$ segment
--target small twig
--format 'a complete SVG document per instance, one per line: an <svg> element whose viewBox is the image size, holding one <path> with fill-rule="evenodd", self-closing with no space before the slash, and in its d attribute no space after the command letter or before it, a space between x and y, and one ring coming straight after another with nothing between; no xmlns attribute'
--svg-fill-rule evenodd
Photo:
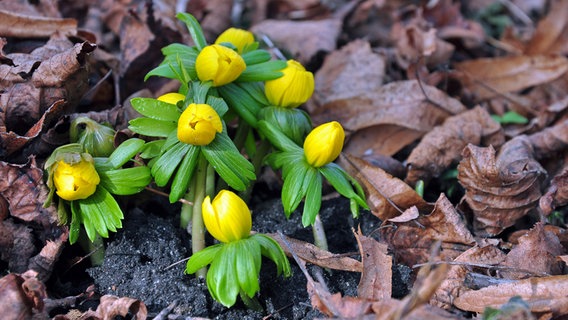
<svg viewBox="0 0 568 320"><path fill-rule="evenodd" d="M145 189L152 192L165 197L169 197L169 194L166 193L152 188L150 187L146 187ZM193 205L193 203L182 198L177 201L183 204L189 205Z"/></svg>
<svg viewBox="0 0 568 320"><path fill-rule="evenodd" d="M293 306L293 303L290 303L278 309L262 318L262 320L267 320L273 318L275 314L277 314L285 309L289 308L289 307Z"/></svg>
<svg viewBox="0 0 568 320"><path fill-rule="evenodd" d="M188 258L185 258L179 261L175 262L172 264L171 264L163 269L162 270L162 271L166 271L166 270L170 269L175 266L190 259L190 257L186 257Z"/></svg>
<svg viewBox="0 0 568 320"><path fill-rule="evenodd" d="M175 300L165 308L162 310L160 312L157 316L152 319L154 320L165 320L169 317L168 316L178 304L179 300Z"/></svg>
<svg viewBox="0 0 568 320"><path fill-rule="evenodd" d="M278 59L286 61L287 59L283 53L281 52L279 48L275 46L275 45L272 41L267 35L263 34L261 36L262 41L268 46Z"/></svg>
<svg viewBox="0 0 568 320"><path fill-rule="evenodd" d="M87 254L71 265L64 273L65 274L71 270L74 267L79 264L84 260L88 258L97 252L105 246L101 245L97 247L92 251Z"/></svg>

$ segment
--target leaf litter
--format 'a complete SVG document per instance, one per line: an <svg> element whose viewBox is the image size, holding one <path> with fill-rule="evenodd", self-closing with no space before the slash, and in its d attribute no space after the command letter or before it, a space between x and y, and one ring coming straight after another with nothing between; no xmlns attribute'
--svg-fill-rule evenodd
<svg viewBox="0 0 568 320"><path fill-rule="evenodd" d="M0 4L0 253L1 262L0 301L13 318L46 317L56 303L71 310L75 301L93 300L92 288L68 297L74 303L50 297L55 269L82 260L80 255L65 252L68 230L59 224L55 207L41 208L46 195L41 163L54 148L67 142L69 120L84 114L122 128L135 113L128 107L128 96L157 96L177 84L153 79L144 84L143 75L161 61L160 47L190 37L175 20L175 10L188 11L200 20L209 41L232 24L250 28L262 39L270 41L269 49L302 61L316 76L316 92L306 108L317 124L337 119L347 130L348 138L339 163L363 185L371 209L359 223L372 220L381 227L344 234L359 250L354 253L324 251L291 234L273 236L304 271L309 298L322 317L374 319L463 319L469 311L482 316L490 307L501 313L501 319L513 319L515 315L545 319L568 316L566 290L568 175L567 81L568 61L566 1L534 2L529 1L501 2L492 17L509 17L506 23L479 17L481 8L464 2L444 0L421 5L398 1L248 1L231 3L222 1L97 1L87 4L56 2L8 2ZM144 301L134 297L98 296L97 306L79 313L85 318L103 319L130 314L142 319L150 316ZM306 265L361 275L354 296L332 293L323 276L308 273ZM400 280L393 272L402 265L412 268L411 291L404 297L393 298L393 285ZM496 122L493 118L512 111L528 119L526 124ZM417 192L419 183L425 183L425 192ZM70 315L58 314L59 319L70 319Z"/></svg>

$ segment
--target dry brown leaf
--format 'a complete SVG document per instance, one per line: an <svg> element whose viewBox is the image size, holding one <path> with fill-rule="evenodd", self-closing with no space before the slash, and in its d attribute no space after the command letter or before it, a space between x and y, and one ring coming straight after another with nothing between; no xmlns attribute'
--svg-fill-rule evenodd
<svg viewBox="0 0 568 320"><path fill-rule="evenodd" d="M0 9L0 37L17 37L21 38L42 37L49 37L56 32L60 32L67 35L75 35L77 32L77 22L75 19L59 18L36 16L20 14L21 13L7 11Z"/></svg>
<svg viewBox="0 0 568 320"><path fill-rule="evenodd" d="M20 273L26 271L28 268L28 262L31 256L35 255L36 249L33 244L34 242L34 238L32 234L32 230L23 224L16 223L10 218L0 221L0 259L3 261L8 263L9 270Z"/></svg>
<svg viewBox="0 0 568 320"><path fill-rule="evenodd" d="M477 246L467 250L454 259L446 278L440 285L430 301L430 304L448 310L452 308L453 301L460 293L464 289L464 280L468 272L476 265L497 265L503 262L505 258L505 254L495 246L491 245L481 247ZM486 269L481 270L486 271Z"/></svg>
<svg viewBox="0 0 568 320"><path fill-rule="evenodd" d="M415 190L399 179L392 176L381 169L372 165L366 161L348 154L340 155L340 165L352 176L361 183L365 191L371 212L380 219L384 221L398 216L406 209L416 206L420 211L427 212L431 209L431 205L418 195Z"/></svg>
<svg viewBox="0 0 568 320"><path fill-rule="evenodd" d="M368 42L359 39L351 42L340 49L327 55L321 67L315 74L315 90L307 110L311 112L318 107L326 104L331 101L359 96L359 95L378 90L383 84L385 72L385 58L373 52Z"/></svg>
<svg viewBox="0 0 568 320"><path fill-rule="evenodd" d="M393 155L408 144L441 123L449 116L463 112L467 109L457 100L450 97L445 93L432 86L422 84L415 80L388 83L377 90L364 92L357 96L331 101L314 109L312 113L313 121L318 124L336 120L341 123L347 131L353 133L348 143L348 150L350 144L354 144L358 151L366 151L370 149L376 153L378 148L389 152L379 152L385 155ZM401 128L396 136L396 140L392 139L385 145L384 141L389 139L393 131L382 134L382 128L389 125ZM363 154L358 152L354 155Z"/></svg>
<svg viewBox="0 0 568 320"><path fill-rule="evenodd" d="M512 267L512 272L503 272L503 277L510 279L518 279L525 278L529 275L556 275L561 274L563 265L557 261L557 256L566 253L558 238L553 232L545 230L543 223L537 223L532 229L526 232L526 234L518 239L519 243L511 249L502 265Z"/></svg>
<svg viewBox="0 0 568 320"><path fill-rule="evenodd" d="M454 304L457 308L468 311L483 313L486 307L498 308L509 300L512 296L519 296L530 306L532 313L538 313L551 312L554 317L566 316L568 313L568 297L565 296L568 291L568 275L559 275L540 278L530 278L487 287L477 290L464 291L454 300Z"/></svg>
<svg viewBox="0 0 568 320"><path fill-rule="evenodd" d="M231 26L232 18L231 14L232 14L233 3L225 0L194 0L189 2L188 0L186 12L189 12L196 17L197 20L200 21L205 37L211 42L224 30Z"/></svg>
<svg viewBox="0 0 568 320"><path fill-rule="evenodd" d="M451 320L466 319L455 314L452 314L442 309L426 304L425 304L411 310L403 319L408 320L422 320L426 319L431 320ZM361 319L370 320L372 319L377 320L390 320L394 319L394 313L403 306L403 302L395 299L387 299L372 303L372 309L373 313L372 317L368 316Z"/></svg>
<svg viewBox="0 0 568 320"><path fill-rule="evenodd" d="M119 316L124 317L128 315L133 315L137 319L146 319L148 312L145 304L139 300L127 297L118 297L110 295L105 295L100 298L100 303L96 311L98 317L103 320L109 320L114 319Z"/></svg>
<svg viewBox="0 0 568 320"><path fill-rule="evenodd" d="M568 53L568 15L565 13L568 12L568 2L561 0L552 0L550 3L550 8L548 14L544 19L540 20L534 33L531 39L527 44L524 52L529 55L536 54L555 53L564 54Z"/></svg>
<svg viewBox="0 0 568 320"><path fill-rule="evenodd" d="M341 254L334 254L328 251L321 249L310 243L288 237L278 234L267 234L280 244L286 254L290 256L293 253L301 259L308 262L321 267L324 268L354 272L363 272L363 264L359 261Z"/></svg>
<svg viewBox="0 0 568 320"><path fill-rule="evenodd" d="M555 176L552 180L548 189L544 195L540 198L539 202L539 206L543 213L548 216L552 213L555 208L568 204L568 168L565 168L561 173Z"/></svg>
<svg viewBox="0 0 568 320"><path fill-rule="evenodd" d="M380 243L372 238L364 236L359 231L355 234L360 250L363 268L358 288L358 297L364 299L376 301L390 298L392 294L392 257L387 254L388 248L386 244Z"/></svg>
<svg viewBox="0 0 568 320"><path fill-rule="evenodd" d="M460 72L459 77L466 89L475 95L477 99L482 100L524 89L552 81L564 74L568 69L568 59L562 55L552 54L542 54L540 55L532 55L512 56L493 58L483 58L465 61L455 64L455 68Z"/></svg>
<svg viewBox="0 0 568 320"><path fill-rule="evenodd" d="M42 282L36 280L32 271L21 275L12 273L0 278L0 310L2 310L2 317L5 319L31 319L35 315L40 319L39 315L42 311L44 306L43 301L47 296L45 287ZM48 315L43 315L44 319Z"/></svg>
<svg viewBox="0 0 568 320"><path fill-rule="evenodd" d="M505 229L511 226L520 218L526 215L534 208L541 195L540 190L540 184L546 173L539 163L534 159L532 146L527 136L519 136L505 143L497 156L492 146L484 148L468 145L463 152L463 159L458 166L458 180L465 189L465 200L473 212L473 227L476 235L495 235L500 233Z"/></svg>
<svg viewBox="0 0 568 320"><path fill-rule="evenodd" d="M538 159L553 157L558 152L564 151L568 146L568 118L550 127L528 136L528 138L534 149L534 156Z"/></svg>
<svg viewBox="0 0 568 320"><path fill-rule="evenodd" d="M330 52L335 50L337 41L341 30L342 22L336 18L328 19L309 21L289 21L267 20L261 22L252 27L251 31L260 36L266 35L278 46L290 52L293 58L307 66L320 52Z"/></svg>
<svg viewBox="0 0 568 320"><path fill-rule="evenodd" d="M424 136L420 143L413 149L407 160L408 168L408 173L405 181L413 186L419 179L427 182L433 177L437 177L451 165L461 159L461 152L465 146L469 143L476 145L492 145L497 148L504 142L505 138L500 125L491 119L490 115L485 110L479 107L448 118L443 125L436 127Z"/></svg>
<svg viewBox="0 0 568 320"><path fill-rule="evenodd" d="M428 261L432 247L437 241L441 241L442 249L440 255L441 260L452 260L461 254L476 242L467 228L464 221L444 194L441 194L434 207L431 213L427 215L422 215L414 220L398 223L390 222L385 222L380 229L381 238L389 244L389 248L393 251L396 261L406 265L411 266Z"/></svg>

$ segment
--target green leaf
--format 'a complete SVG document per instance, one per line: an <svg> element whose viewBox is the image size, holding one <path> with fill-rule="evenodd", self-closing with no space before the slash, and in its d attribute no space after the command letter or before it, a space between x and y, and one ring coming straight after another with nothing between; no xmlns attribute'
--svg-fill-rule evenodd
<svg viewBox="0 0 568 320"><path fill-rule="evenodd" d="M235 264L237 277L240 291L244 291L245 294L250 297L254 297L259 290L259 276L261 264L261 249L259 243L255 241L251 241L248 239L243 239L232 244L231 249L235 251Z"/></svg>
<svg viewBox="0 0 568 320"><path fill-rule="evenodd" d="M72 214L71 223L69 229L69 238L70 244L74 244L77 240L79 236L80 232L80 224L82 224L80 210L78 207L78 203L75 201L71 201L70 205L71 209L71 216Z"/></svg>
<svg viewBox="0 0 568 320"><path fill-rule="evenodd" d="M140 157L144 159L149 159L154 158L160 155L161 151L161 149L163 146L165 142L165 140L161 139L160 140L156 140L148 142L146 142L144 146L140 151Z"/></svg>
<svg viewBox="0 0 568 320"><path fill-rule="evenodd" d="M287 167L291 169L287 171L288 174L284 177L284 181L282 191L282 201L285 213L287 218L289 218L291 213L296 209L306 193L306 189L304 186L304 178L308 172L310 168L302 163L304 162L299 162Z"/></svg>
<svg viewBox="0 0 568 320"><path fill-rule="evenodd" d="M225 243L221 250L216 256L211 263L211 266L207 274L206 280L207 286L212 297L225 306L230 307L235 304L237 295L239 294L239 289L236 271L235 268L236 254L235 250L231 250L232 243Z"/></svg>
<svg viewBox="0 0 568 320"><path fill-rule="evenodd" d="M258 119L266 121L274 126L274 128L286 135L289 138L298 145L302 145L306 135L312 130L312 124L309 115L303 110L296 108L287 108L272 106L268 106L260 110L258 114Z"/></svg>
<svg viewBox="0 0 568 320"><path fill-rule="evenodd" d="M221 248L222 248L223 244L217 244L205 248L192 255L188 261L186 265L185 274L192 274L196 272L200 269L210 264L217 254Z"/></svg>
<svg viewBox="0 0 568 320"><path fill-rule="evenodd" d="M117 229L122 227L121 221L124 217L122 211L116 201L108 191L101 186L98 186L96 192L88 198L78 201L81 218L88 236L91 241L94 241L97 233L103 237L108 237L108 230L115 232Z"/></svg>
<svg viewBox="0 0 568 320"><path fill-rule="evenodd" d="M151 98L132 98L131 101L132 106L136 111L145 116L152 119L161 120L171 122L177 122L181 114L181 113L177 106L175 105Z"/></svg>
<svg viewBox="0 0 568 320"><path fill-rule="evenodd" d="M271 55L268 51L264 50L253 50L242 54L242 57L246 64L248 66L268 61L271 59Z"/></svg>
<svg viewBox="0 0 568 320"><path fill-rule="evenodd" d="M198 50L201 51L207 44L206 40L201 27L199 23L192 15L188 13L184 13L180 12L175 16L186 24L192 38Z"/></svg>
<svg viewBox="0 0 568 320"><path fill-rule="evenodd" d="M171 186L171 189L169 197L169 201L173 203L179 200L188 191L188 187L198 161L197 161L201 148L197 146L193 146L191 145L181 163L177 171Z"/></svg>
<svg viewBox="0 0 568 320"><path fill-rule="evenodd" d="M231 83L224 86L217 88L220 94L237 114L250 125L255 128L257 124L257 117L256 115L262 106L261 106L253 99L248 95L241 90L235 83Z"/></svg>
<svg viewBox="0 0 568 320"><path fill-rule="evenodd" d="M215 139L208 145L202 147L203 154L207 160L214 168L221 178L231 187L238 191L244 191L248 186L252 180L256 179L254 171L254 166L245 158L239 152L225 131L217 134Z"/></svg>
<svg viewBox="0 0 568 320"><path fill-rule="evenodd" d="M151 118L139 117L141 118L136 118L129 121L129 128L130 130L139 134L151 137L167 137L172 131L177 129L177 122L152 119Z"/></svg>
<svg viewBox="0 0 568 320"><path fill-rule="evenodd" d="M501 124L526 124L529 122L527 118L521 115L514 111L508 111L501 116L495 115L491 115L492 119L497 122Z"/></svg>
<svg viewBox="0 0 568 320"><path fill-rule="evenodd" d="M363 190L356 180L351 177L340 167L336 163L331 163L319 168L319 170L322 174L334 188L338 193L347 198L355 200L358 205L366 209L368 209ZM356 213L352 211L355 216Z"/></svg>
<svg viewBox="0 0 568 320"><path fill-rule="evenodd" d="M236 80L238 82L245 82L264 81L276 79L282 76L284 74L279 71L287 67L287 61L275 60L265 62L252 65L247 65L247 67Z"/></svg>
<svg viewBox="0 0 568 320"><path fill-rule="evenodd" d="M225 115L229 108L227 104L223 99L216 97L212 96L208 96L207 99L206 103L212 107L217 113L221 118Z"/></svg>
<svg viewBox="0 0 568 320"><path fill-rule="evenodd" d="M317 169L308 170L303 183L307 186L306 192L306 196L302 216L302 223L304 227L311 226L314 222L317 215L321 207L322 191L322 178Z"/></svg>
<svg viewBox="0 0 568 320"><path fill-rule="evenodd" d="M167 184L174 172L177 167L183 158L187 153L191 147L191 145L179 142L173 145L170 149L163 153L154 164L151 169L151 173L154 178L156 183L159 187L163 187Z"/></svg>
<svg viewBox="0 0 568 320"><path fill-rule="evenodd" d="M112 167L115 169L122 167L125 163L132 159L143 147L145 143L144 140L136 138L130 138L119 145L113 152L109 157L108 160Z"/></svg>
<svg viewBox="0 0 568 320"><path fill-rule="evenodd" d="M276 264L277 268L277 274L280 275L281 274L287 277L291 275L291 271L289 261L280 245L275 240L265 234L256 234L252 235L249 239L253 240L259 243L261 247L261 254L271 260Z"/></svg>
<svg viewBox="0 0 568 320"><path fill-rule="evenodd" d="M263 120L258 122L258 128L261 133L271 142L271 144L280 150L285 151L302 151L303 154L303 149L279 130L272 124Z"/></svg>
<svg viewBox="0 0 568 320"><path fill-rule="evenodd" d="M105 171L99 173L100 179L101 179L100 184L108 191L112 194L121 195L130 195L138 193L146 187L151 181L151 177L150 168L143 166L131 167L133 168L120 169Z"/></svg>
<svg viewBox="0 0 568 320"><path fill-rule="evenodd" d="M194 81L190 83L192 84L191 89L193 93L193 95L194 103L198 104L202 104L206 103L208 96L209 89L213 86L211 81L204 82L198 81Z"/></svg>

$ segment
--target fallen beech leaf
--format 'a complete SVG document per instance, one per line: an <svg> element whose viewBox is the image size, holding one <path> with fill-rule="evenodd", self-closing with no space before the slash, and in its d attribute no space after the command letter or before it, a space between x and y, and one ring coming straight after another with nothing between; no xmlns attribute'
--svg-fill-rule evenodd
<svg viewBox="0 0 568 320"><path fill-rule="evenodd" d="M462 73L459 77L466 89L474 94L476 98L481 100L489 98L549 82L563 75L568 69L568 59L561 55L550 54L544 55L533 55L511 56L495 58L483 58L456 63L455 68Z"/></svg>
<svg viewBox="0 0 568 320"><path fill-rule="evenodd" d="M380 243L372 238L364 236L359 231L355 235L360 249L363 268L357 292L359 298L376 301L390 298L392 294L392 257L387 254L388 248L386 244Z"/></svg>
<svg viewBox="0 0 568 320"><path fill-rule="evenodd" d="M373 52L369 43L363 40L354 40L338 50L333 52L326 56L322 66L315 74L315 90L307 109L310 113L318 107L326 104L331 101L353 97L380 89L383 83L385 72L385 58Z"/></svg>
<svg viewBox="0 0 568 320"><path fill-rule="evenodd" d="M565 168L561 173L555 176L552 180L548 189L544 195L540 198L539 203L540 208L545 215L550 215L555 208L561 206L568 204L568 168Z"/></svg>
<svg viewBox="0 0 568 320"><path fill-rule="evenodd" d="M454 259L451 265L446 278L440 285L430 300L430 304L448 310L452 308L455 297L459 296L461 291L465 289L463 284L467 274L475 265L497 265L503 262L506 256L502 251L495 246L491 245L482 247L476 246L467 250Z"/></svg>
<svg viewBox="0 0 568 320"><path fill-rule="evenodd" d="M464 291L454 300L454 304L457 308L467 311L482 313L486 307L498 308L509 300L513 296L520 296L530 306L532 313L551 312L555 318L565 316L568 312L568 297L565 296L568 289L568 276L563 275L538 278L530 278L487 287L477 290Z"/></svg>
<svg viewBox="0 0 568 320"><path fill-rule="evenodd" d="M335 50L337 41L341 30L342 22L337 18L308 21L291 21L265 20L255 25L251 29L252 32L261 36L266 35L277 45L290 52L293 58L307 66L316 55L321 52L330 52Z"/></svg>
<svg viewBox="0 0 568 320"><path fill-rule="evenodd" d="M431 320L451 320L466 319L455 314L450 313L442 309L426 304L413 308L409 313L405 315L403 319L408 320L422 320L426 319ZM393 314L403 306L403 302L395 299L386 299L372 303L372 310L374 314L372 318L365 318L363 319L388 320L396 319Z"/></svg>
<svg viewBox="0 0 568 320"><path fill-rule="evenodd" d="M564 13L568 12L568 2L560 0L550 1L550 8L547 16L539 21L536 29L531 39L526 46L525 53L530 55L534 54L555 53L564 54L568 53L568 45L566 44L568 40L568 16Z"/></svg>
<svg viewBox="0 0 568 320"><path fill-rule="evenodd" d="M465 107L457 100L450 97L444 92L432 86L413 80L388 83L377 90L363 92L356 96L334 100L319 106L311 112L315 123L323 123L336 120L341 123L348 132L352 132L348 145L354 144L357 151L354 155L359 155L368 149L385 155L392 155L436 126L441 124L447 117L466 111ZM395 139L391 139L387 145L384 141L391 137L394 131L389 131L385 134L381 133L382 128L389 125L398 127L398 132ZM379 147L382 152L377 152ZM351 148L349 152L355 152Z"/></svg>
<svg viewBox="0 0 568 320"><path fill-rule="evenodd" d="M568 118L552 126L533 134L529 135L528 138L534 150L534 156L539 159L543 158L547 158L553 155L557 152L565 150L568 145Z"/></svg>
<svg viewBox="0 0 568 320"><path fill-rule="evenodd" d="M291 255L293 253L303 260L323 268L355 272L363 272L363 265L360 261L338 254L334 254L328 251L321 249L310 243L288 237L278 234L267 234L280 244L287 255Z"/></svg>
<svg viewBox="0 0 568 320"><path fill-rule="evenodd" d="M43 315L43 317L39 317L39 315L43 309L43 301L47 296L44 284L33 278L33 272L20 275L12 273L0 278L0 310L2 310L2 317L5 319L31 319L35 314L38 318L44 318L48 315Z"/></svg>
<svg viewBox="0 0 568 320"><path fill-rule="evenodd" d="M461 254L476 242L467 228L462 218L455 209L449 200L442 193L438 199L431 213L427 215L422 215L415 219L407 222L397 223L390 221L384 223L380 229L381 238L389 244L389 248L393 251L396 261L404 264L410 266L428 261L432 247L437 241L441 241L442 249L440 255L441 260L452 260Z"/></svg>
<svg viewBox="0 0 568 320"><path fill-rule="evenodd" d="M220 33L231 26L232 16L231 17L233 5L228 5L225 0L192 0L187 3L187 12L189 12L201 23L205 37L212 43Z"/></svg>
<svg viewBox="0 0 568 320"><path fill-rule="evenodd" d="M0 37L14 37L23 38L46 37L50 37L53 33L58 32L68 35L75 35L77 32L77 23L76 19L44 17L38 16L24 15L14 12L5 11L0 9Z"/></svg>
<svg viewBox="0 0 568 320"><path fill-rule="evenodd" d="M431 205L418 195L415 190L399 179L392 176L381 169L372 165L366 161L348 154L340 155L340 165L352 176L361 183L365 191L371 212L380 219L384 221L399 216L405 210L414 206L420 211L427 212L431 209Z"/></svg>
<svg viewBox="0 0 568 320"><path fill-rule="evenodd" d="M441 126L436 127L425 135L421 141L412 151L407 160L408 168L408 173L405 181L413 186L419 179L427 182L433 177L437 177L449 167L453 163L461 160L461 152L465 146L469 143L476 145L492 145L497 148L504 142L505 138L500 125L491 119L490 115L482 107L477 107L473 109L448 118Z"/></svg>
<svg viewBox="0 0 568 320"><path fill-rule="evenodd" d="M32 234L32 230L25 225L16 223L11 218L0 221L0 259L8 263L9 270L20 273L26 271L28 268L28 262L30 258L36 251L34 244L34 238Z"/></svg>
<svg viewBox="0 0 568 320"><path fill-rule="evenodd" d="M49 278L57 261L67 242L68 236L68 231L64 230L59 237L55 241L47 240L44 246L38 254L30 259L28 264L28 268L37 272L37 279L45 283Z"/></svg>
<svg viewBox="0 0 568 320"><path fill-rule="evenodd" d="M525 235L519 238L518 242L507 255L503 265L511 267L512 271L503 272L503 277L510 279L518 279L525 278L529 275L540 274L557 275L562 273L562 265L558 261L556 257L564 253L564 249L561 244L558 238L553 232L545 230L543 223L537 223L531 230L527 231Z"/></svg>
<svg viewBox="0 0 568 320"><path fill-rule="evenodd" d="M114 319L119 316L124 317L131 314L137 319L146 319L148 313L146 306L142 301L135 299L127 297L118 297L110 295L105 295L100 298L100 303L97 308L96 313L100 319L106 320L107 319Z"/></svg>
<svg viewBox="0 0 568 320"><path fill-rule="evenodd" d="M458 166L458 181L465 189L465 201L473 212L473 223L474 233L478 235L495 235L500 233L505 229L511 226L520 218L526 215L534 208L541 195L540 190L540 183L546 172L534 158L532 146L526 136L518 136L503 145L497 157L492 146L484 148L468 145L463 152L463 159Z"/></svg>

